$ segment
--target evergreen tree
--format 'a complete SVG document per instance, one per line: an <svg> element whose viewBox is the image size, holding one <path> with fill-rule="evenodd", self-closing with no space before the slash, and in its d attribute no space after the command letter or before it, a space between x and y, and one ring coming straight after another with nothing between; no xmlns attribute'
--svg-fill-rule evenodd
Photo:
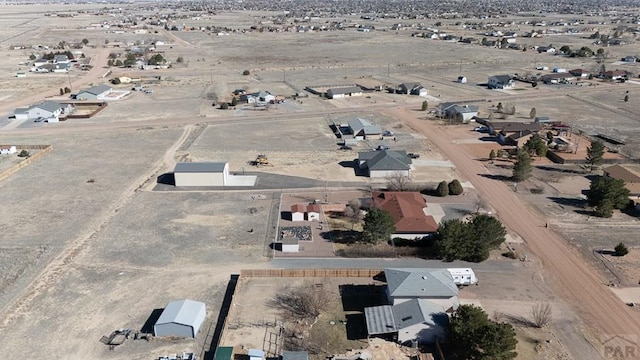
<svg viewBox="0 0 640 360"><path fill-rule="evenodd" d="M528 179L531 175L532 170L531 159L527 152L523 149L519 149L517 154L517 158L513 168L513 179L518 182L523 181Z"/></svg>

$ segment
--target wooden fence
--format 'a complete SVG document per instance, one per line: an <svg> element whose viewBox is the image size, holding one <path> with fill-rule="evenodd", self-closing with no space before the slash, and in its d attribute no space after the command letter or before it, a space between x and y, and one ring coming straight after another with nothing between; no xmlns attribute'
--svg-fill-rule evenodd
<svg viewBox="0 0 640 360"><path fill-rule="evenodd" d="M241 272L241 277L316 277L320 278L325 277L373 277L381 273L383 269L243 269Z"/></svg>

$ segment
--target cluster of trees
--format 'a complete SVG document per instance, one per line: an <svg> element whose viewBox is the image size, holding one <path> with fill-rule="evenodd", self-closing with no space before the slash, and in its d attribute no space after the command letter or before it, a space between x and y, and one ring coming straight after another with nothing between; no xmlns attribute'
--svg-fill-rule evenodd
<svg viewBox="0 0 640 360"><path fill-rule="evenodd" d="M591 182L587 195L588 204L594 208L594 213L596 216L610 218L613 214L613 209L625 209L630 204L629 195L629 190L627 189L623 180L611 178L610 177L598 176L595 180Z"/></svg>
<svg viewBox="0 0 640 360"><path fill-rule="evenodd" d="M480 262L488 259L491 250L497 248L504 242L506 234L506 230L499 220L494 217L483 214L478 214L471 222L464 222L458 219L447 220L441 223L436 234L434 242L434 251L437 257L447 261L462 260L472 262Z"/></svg>
<svg viewBox="0 0 640 360"><path fill-rule="evenodd" d="M571 57L591 57L597 53L593 51L593 50L588 47L584 46L577 50L573 50L567 45L563 45L559 50L563 53ZM600 54L604 53L604 49L601 48L597 50L599 54Z"/></svg>
<svg viewBox="0 0 640 360"><path fill-rule="evenodd" d="M74 57L70 50L69 52L68 50L66 51L58 51L54 52L46 53L42 55L42 58L46 60L53 60L56 54L57 55L65 55L70 59L74 59Z"/></svg>
<svg viewBox="0 0 640 360"><path fill-rule="evenodd" d="M516 334L513 326L507 323L492 321L482 308L471 305L460 305L451 318L447 330L447 341L445 349L447 359L458 360L507 360L514 359L518 356L515 351L517 343Z"/></svg>
<svg viewBox="0 0 640 360"><path fill-rule="evenodd" d="M464 189L459 180L455 179L450 182L443 181L439 183L436 189L436 194L441 197L445 197L448 195L460 195L464 193Z"/></svg>
<svg viewBox="0 0 640 360"><path fill-rule="evenodd" d="M63 87L65 88L61 88L60 87L59 92L61 96L71 92L71 89L67 87Z"/></svg>

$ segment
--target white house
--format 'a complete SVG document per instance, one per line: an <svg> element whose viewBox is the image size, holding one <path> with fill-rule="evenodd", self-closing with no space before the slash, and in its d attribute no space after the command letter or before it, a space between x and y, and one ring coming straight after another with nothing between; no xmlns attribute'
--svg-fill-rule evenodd
<svg viewBox="0 0 640 360"><path fill-rule="evenodd" d="M63 114L67 114L71 112L73 108L70 104L63 104L53 101L48 100L41 103L32 106L23 111L27 114L27 119L48 118L57 118ZM21 111L20 117L23 118L24 116L21 109L16 109L16 119L18 119L18 111Z"/></svg>
<svg viewBox="0 0 640 360"><path fill-rule="evenodd" d="M0 155L8 155L15 154L17 151L16 146L0 146Z"/></svg>
<svg viewBox="0 0 640 360"><path fill-rule="evenodd" d="M510 89L514 87L515 83L511 76L507 75L497 75L493 76L488 77L488 88L491 89Z"/></svg>
<svg viewBox="0 0 640 360"><path fill-rule="evenodd" d="M436 109L436 115L442 118L453 119L460 123L468 123L472 119L478 115L478 107L474 105L458 105L454 103L441 103Z"/></svg>
<svg viewBox="0 0 640 360"><path fill-rule="evenodd" d="M348 87L341 87L331 88L326 91L326 97L330 99L334 99L350 97L355 96L360 96L364 93L361 88L357 86L350 86Z"/></svg>
<svg viewBox="0 0 640 360"><path fill-rule="evenodd" d="M376 150L365 152L360 152L358 158L358 166L371 178L386 178L398 175L409 177L412 169L412 160L404 150L400 151L385 149L387 150Z"/></svg>
<svg viewBox="0 0 640 360"><path fill-rule="evenodd" d="M240 101L251 104L255 103L256 104L266 104L275 101L276 97L267 91L261 91L257 92L248 94L244 94L240 96Z"/></svg>
<svg viewBox="0 0 640 360"><path fill-rule="evenodd" d="M76 99L83 100L102 100L106 98L113 90L112 88L106 85L97 85L81 91L76 94Z"/></svg>
<svg viewBox="0 0 640 360"><path fill-rule="evenodd" d="M399 304L414 299L425 299L442 306L445 310L450 311L456 310L459 305L458 295L459 291L451 273L446 269L412 268L390 268L384 270L387 286L387 294L389 303L393 305Z"/></svg>

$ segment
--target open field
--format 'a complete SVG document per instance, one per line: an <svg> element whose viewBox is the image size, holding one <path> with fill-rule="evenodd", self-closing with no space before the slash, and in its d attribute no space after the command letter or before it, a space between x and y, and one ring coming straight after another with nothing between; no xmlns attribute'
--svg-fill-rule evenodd
<svg viewBox="0 0 640 360"><path fill-rule="evenodd" d="M620 152L637 159L640 149L637 100L640 83L613 84L590 79L591 86L552 86L517 83L516 90L494 91L483 86L489 75L534 72L537 65L593 69L595 60L499 49L411 37L412 29L389 31L395 19L381 19L374 32L364 33L351 28L339 32L287 33L232 32L221 37L206 31L166 31L159 26L144 34L105 28L83 29L90 24L111 20L111 14L76 13L82 9L95 10L106 5L48 5L46 11L76 12L70 19L44 15L45 8L1 5L0 53L0 109L4 115L58 93L60 87L82 88L105 83L113 76L139 77L152 94L134 92L89 119L73 119L56 124L10 122L5 115L0 120L3 144L51 144L55 150L0 182L0 331L3 352L25 358L145 359L188 350L201 354L208 347L229 276L244 268L269 267L270 245L275 233L282 188L308 188L313 199L323 187L362 190L372 182L355 174L351 164L359 152L382 144L420 154L411 180L426 185L456 178L481 183L477 190L468 187L470 200L434 199L445 215L474 208L477 196L519 213L498 212L498 216L522 232L510 231L516 248L528 261L508 260L495 253L487 266L499 265L493 270L479 270L482 285L462 290L463 300L481 304L491 315L498 311L517 317L528 317L532 304L550 302L555 316L549 329L518 328L524 359L597 358L597 350L586 342L600 335L591 323L607 309L586 313L581 307L591 292L570 283L574 292L558 287L559 277L572 278L564 267L545 268L559 262L536 242L540 236L555 242L555 230L573 245L564 255L576 264L588 263L576 277L591 284L636 285L640 277L637 271L637 218L619 213L612 219L593 219L584 209L580 194L589 186L589 175L572 166L534 170L535 178L521 186L517 194L488 177L477 180L477 174L501 176L510 173L508 166L475 162L488 155L489 146L464 127L448 128L423 120L428 114L417 111L425 98L432 110L441 101L474 101L483 117L498 102L515 104L517 112L510 120L525 120L533 106L539 115L568 123L589 135L603 133L623 138L628 144L619 147ZM140 329L153 310L182 297L206 302L208 318L196 340L129 341L112 351L98 340L118 328ZM378 92L347 99L327 100L311 95L262 110L244 104L227 111L212 106L215 101L230 101L233 89L262 90L289 97L307 86L354 83L364 78L394 87L403 82L419 81L430 91L427 98ZM184 191L156 186L157 176L171 171L176 161L229 161L231 172L255 172L259 175L258 188L239 191ZM27 74L26 78L15 78L15 72L29 70L23 63L50 50L32 50L30 45L56 46L60 41L79 42L85 37L90 44L82 50L97 68L65 74ZM109 53L124 53L125 48L103 47L106 42L145 45L158 40L166 42L155 49L174 64L170 69L144 70L105 67ZM395 133L398 141L371 139L348 151L342 151L328 124L355 116L364 117ZM234 315L248 322L277 316L257 298L267 299L279 287L253 280L242 288ZM225 11L183 21L190 26L217 25L244 30L275 13L252 11ZM581 34L518 39L519 44L592 46ZM259 347L265 329L241 328L222 339ZM638 65L620 65L615 62L622 56L637 52L637 43L608 49L607 69L628 68L638 72ZM629 257L614 259L594 254L593 249L609 249L621 240L633 249ZM612 330L616 318L629 315L604 296L601 305L611 307L605 327ZM475 31L466 31L448 19L441 28L457 36L484 36ZM254 168L247 163L263 152L275 166ZM136 4L121 4L123 11L136 13ZM0 171L17 160L1 158ZM454 82L459 74L468 77L467 85ZM129 91L134 84L121 84L116 89ZM534 187L545 189L541 195L526 191ZM361 21L356 15L344 15L349 22ZM542 217L530 220L530 208ZM12 50L10 45L26 45L26 49ZM549 231L536 224L549 221ZM151 15L156 11L140 10L139 15ZM418 18L410 23L434 21Z"/></svg>

